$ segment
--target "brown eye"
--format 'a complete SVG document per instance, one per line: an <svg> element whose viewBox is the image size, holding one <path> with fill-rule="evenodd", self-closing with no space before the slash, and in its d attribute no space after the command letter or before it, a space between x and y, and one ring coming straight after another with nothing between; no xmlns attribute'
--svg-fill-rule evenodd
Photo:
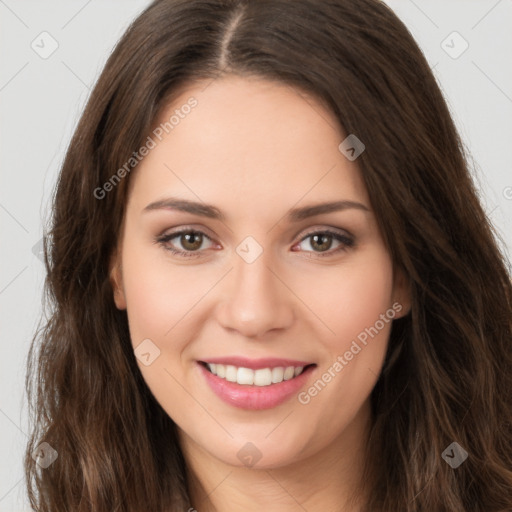
<svg viewBox="0 0 512 512"><path fill-rule="evenodd" d="M179 239L183 248L186 250L194 251L199 249L201 247L203 240L203 234L196 232L185 233L181 234Z"/></svg>
<svg viewBox="0 0 512 512"><path fill-rule="evenodd" d="M311 239L310 245L316 250L323 252L331 248L332 242L332 235L324 234L315 234L310 237Z"/></svg>
<svg viewBox="0 0 512 512"><path fill-rule="evenodd" d="M188 229L163 235L157 238L155 241L162 245L167 250L176 255L186 257L201 256L204 249L208 248L208 245L204 248L204 242L211 242L211 240L207 235L200 231Z"/></svg>
<svg viewBox="0 0 512 512"><path fill-rule="evenodd" d="M298 245L299 248L303 243L305 245L300 250L320 257L333 255L341 251L345 251L355 246L355 240L349 236L344 234L328 230L311 232L304 237ZM333 248L333 243L335 244Z"/></svg>

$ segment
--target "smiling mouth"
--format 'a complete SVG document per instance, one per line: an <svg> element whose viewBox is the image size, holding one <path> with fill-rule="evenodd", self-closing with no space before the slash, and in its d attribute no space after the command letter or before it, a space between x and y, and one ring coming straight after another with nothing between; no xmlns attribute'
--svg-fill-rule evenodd
<svg viewBox="0 0 512 512"><path fill-rule="evenodd" d="M309 368L317 365L309 364L305 366L268 367L254 370L249 368L229 365L200 362L201 365L214 375L226 381L239 384L239 385L256 386L264 387L294 379L303 373Z"/></svg>

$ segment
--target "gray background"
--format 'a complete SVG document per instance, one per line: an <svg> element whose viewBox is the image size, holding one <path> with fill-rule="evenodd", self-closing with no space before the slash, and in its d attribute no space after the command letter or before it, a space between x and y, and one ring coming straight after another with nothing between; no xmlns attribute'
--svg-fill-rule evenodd
<svg viewBox="0 0 512 512"><path fill-rule="evenodd" d="M29 511L24 487L21 457L27 439L28 425L24 381L27 350L41 311L41 293L45 269L37 254L43 223L48 216L48 203L65 150L91 88L98 76L113 46L131 21L149 2L140 0L80 0L40 1L0 0L0 109L0 153L1 157L0 192L1 263L0 268L1 355L0 364L0 512ZM462 137L473 157L475 178L486 210L504 241L504 249L510 258L512 251L512 72L510 61L512 53L512 0L443 0L424 2L409 0L387 0L389 4L410 29L426 55L442 88ZM32 43L39 52L49 51L52 44L58 44L56 52L44 59L31 47ZM464 40L469 44L468 49L458 56L465 45ZM462 37L451 35L455 30ZM39 36L46 31L51 36Z"/></svg>

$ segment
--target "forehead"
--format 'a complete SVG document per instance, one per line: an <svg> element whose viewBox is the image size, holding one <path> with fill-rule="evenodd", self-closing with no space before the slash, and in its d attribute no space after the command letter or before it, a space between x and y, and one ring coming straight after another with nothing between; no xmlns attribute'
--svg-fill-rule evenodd
<svg viewBox="0 0 512 512"><path fill-rule="evenodd" d="M240 213L250 206L254 209L270 209L279 204L289 207L300 201L349 199L369 202L357 163L346 159L337 147L346 136L334 114L313 97L287 85L262 79L229 76L218 79L200 81L183 88L161 112L150 135L156 143L138 166L132 180L132 190L137 199L145 201L155 200L167 193L196 200L200 198L210 203L229 205Z"/></svg>

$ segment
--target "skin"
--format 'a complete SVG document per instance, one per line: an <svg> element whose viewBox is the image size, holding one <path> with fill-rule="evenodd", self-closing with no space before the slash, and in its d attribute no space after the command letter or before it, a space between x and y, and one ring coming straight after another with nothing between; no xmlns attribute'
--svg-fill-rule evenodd
<svg viewBox="0 0 512 512"><path fill-rule="evenodd" d="M193 96L199 103L143 160L132 174L126 213L111 271L116 306L127 311L133 349L149 337L161 353L148 367L137 361L148 388L178 427L181 446L190 470L191 506L200 511L298 511L359 511L361 465L371 419L369 398L384 361L391 321L305 406L295 397L272 409L252 412L225 404L208 388L195 361L219 356L280 357L310 361L318 364L302 391L311 386L350 347L353 340L397 302L403 307L395 319L409 312L410 305L405 278L395 271L379 230L357 163L349 161L337 148L345 136L332 113L314 99L287 86L261 79L230 76L213 81L192 83L161 113L160 123ZM148 204L171 196L215 205L227 218L223 221L169 209L143 210ZM286 214L292 208L339 200L355 201L368 207L325 213L293 223L287 221ZM173 255L165 246L191 251L182 236L162 245L154 239L183 227L205 232L198 258ZM353 237L355 245L336 251L342 244L331 237L331 247L323 253L307 234L328 228ZM249 235L264 249L261 255L249 265L235 249ZM261 452L261 459L250 469L236 455L250 441Z"/></svg>

